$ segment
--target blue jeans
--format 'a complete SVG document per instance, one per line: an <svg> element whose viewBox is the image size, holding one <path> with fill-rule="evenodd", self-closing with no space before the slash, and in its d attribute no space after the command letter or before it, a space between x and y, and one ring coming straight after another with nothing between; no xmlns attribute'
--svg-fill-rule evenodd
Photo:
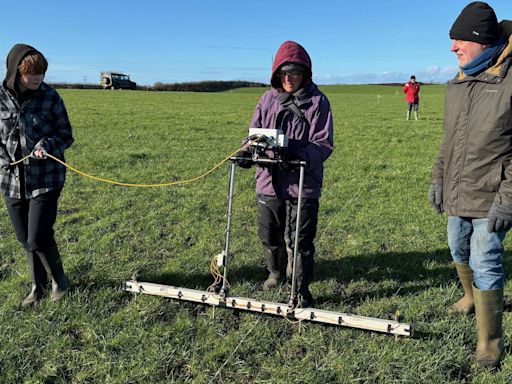
<svg viewBox="0 0 512 384"><path fill-rule="evenodd" d="M487 230L488 218L477 219L449 216L447 229L448 235L448 243L454 263L468 264L473 272L474 282L477 288L481 290L490 290L503 288L504 284L503 253L504 253L503 242L508 229L489 233Z"/></svg>

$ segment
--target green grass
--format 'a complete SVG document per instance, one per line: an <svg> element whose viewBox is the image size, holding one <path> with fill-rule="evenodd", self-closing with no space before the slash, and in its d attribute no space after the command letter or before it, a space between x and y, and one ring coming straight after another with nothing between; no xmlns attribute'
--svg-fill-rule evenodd
<svg viewBox="0 0 512 384"><path fill-rule="evenodd" d="M420 121L405 121L406 104L400 87L372 86L322 86L330 100L335 120L335 151L326 164L326 176L319 217L315 280L311 286L319 308L388 319L398 308L416 331L414 338L400 338L348 328L340 328L304 322L298 324L279 318L204 306L146 295L137 296L121 291L122 283L137 274L139 280L203 290L210 285L209 260L224 247L228 177L227 164L205 179L185 186L149 189L125 188L99 183L70 172L60 202L56 236L72 286L71 294L57 306L46 299L38 308L23 310L18 306L30 288L24 253L15 239L4 206L0 218L0 382L5 383L236 383L503 383L512 381L512 356L507 353L502 369L495 373L477 370L471 363L477 337L474 317L446 315L445 307L460 295L446 243L446 217L434 214L426 199L431 169L442 136L443 86L422 87ZM205 172L235 150L245 135L255 106L264 89L258 88L219 93L171 93L61 90L74 128L75 144L67 152L68 164L96 176L132 183L157 183L191 178ZM231 294L265 300L286 301L286 291L261 292L264 277L263 257L257 235L253 171L237 170L230 267ZM505 312L504 327L506 345L510 343L512 320ZM510 275L510 237L506 242L506 273ZM505 293L512 291L511 283L506 284Z"/></svg>

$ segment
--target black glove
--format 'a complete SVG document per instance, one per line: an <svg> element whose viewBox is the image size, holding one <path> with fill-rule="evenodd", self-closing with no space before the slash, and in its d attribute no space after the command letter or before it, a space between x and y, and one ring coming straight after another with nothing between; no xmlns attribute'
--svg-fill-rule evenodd
<svg viewBox="0 0 512 384"><path fill-rule="evenodd" d="M251 152L245 150L241 150L236 156L236 157L240 157L236 160L238 166L246 169L251 168L254 164L252 157Z"/></svg>
<svg viewBox="0 0 512 384"><path fill-rule="evenodd" d="M495 201L492 205L488 213L487 217L489 220L488 224L487 229L489 233L493 232L497 232L501 230L508 230L512 225L512 207L506 205Z"/></svg>
<svg viewBox="0 0 512 384"><path fill-rule="evenodd" d="M428 195L428 199L430 203L436 211L438 213L442 213L443 211L443 192L442 185L440 184L431 184L429 188Z"/></svg>
<svg viewBox="0 0 512 384"><path fill-rule="evenodd" d="M291 172L296 170L301 166L298 164L291 164L290 161L297 161L297 162L301 160L301 153L300 151L301 147L299 141L295 140L289 140L288 147L284 148L282 154L282 158L283 162L279 164L283 170Z"/></svg>
<svg viewBox="0 0 512 384"><path fill-rule="evenodd" d="M288 161L298 160L297 161L300 159L293 158L289 158L285 157L280 165L281 168L286 171L291 172L295 171L300 166L297 164L292 164Z"/></svg>

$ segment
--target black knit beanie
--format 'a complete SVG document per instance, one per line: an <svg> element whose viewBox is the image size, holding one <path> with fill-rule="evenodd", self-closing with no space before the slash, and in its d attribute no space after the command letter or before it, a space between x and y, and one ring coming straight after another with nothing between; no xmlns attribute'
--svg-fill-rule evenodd
<svg viewBox="0 0 512 384"><path fill-rule="evenodd" d="M486 45L495 43L500 37L497 18L494 11L487 3L481 2L472 2L465 7L455 21L449 33L451 39L458 40L471 41Z"/></svg>

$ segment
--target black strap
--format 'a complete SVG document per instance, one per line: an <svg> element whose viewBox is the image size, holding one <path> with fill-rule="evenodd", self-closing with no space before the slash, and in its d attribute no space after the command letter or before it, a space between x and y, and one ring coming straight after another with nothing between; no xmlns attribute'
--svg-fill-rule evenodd
<svg viewBox="0 0 512 384"><path fill-rule="evenodd" d="M302 111L292 100L290 104L288 105L288 109L294 113L300 120L304 120L306 119Z"/></svg>

